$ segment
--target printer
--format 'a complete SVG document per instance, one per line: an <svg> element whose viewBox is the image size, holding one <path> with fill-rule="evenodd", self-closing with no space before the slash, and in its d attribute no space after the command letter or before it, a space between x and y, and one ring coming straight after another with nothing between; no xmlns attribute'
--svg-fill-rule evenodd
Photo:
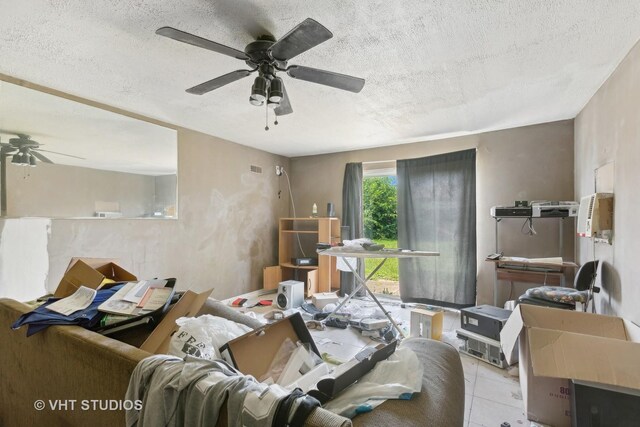
<svg viewBox="0 0 640 427"><path fill-rule="evenodd" d="M575 217L578 215L579 203L572 201L536 201L531 203L531 217L538 217L542 218L547 217Z"/></svg>
<svg viewBox="0 0 640 427"><path fill-rule="evenodd" d="M532 217L532 208L529 206L507 206L509 207L501 206L495 206L490 208L490 215L495 218L512 217Z"/></svg>

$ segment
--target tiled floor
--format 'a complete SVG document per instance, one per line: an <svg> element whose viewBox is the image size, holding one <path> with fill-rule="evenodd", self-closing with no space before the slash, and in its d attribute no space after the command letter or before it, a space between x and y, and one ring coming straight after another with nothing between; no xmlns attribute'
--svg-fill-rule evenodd
<svg viewBox="0 0 640 427"><path fill-rule="evenodd" d="M512 377L507 370L501 369L467 355L461 354L465 378L465 426L473 427L482 426L499 427L503 422L507 422L512 426L528 426L529 423L524 415L520 387L517 377ZM312 335L321 352L327 352L343 359L349 359L364 347L373 343L368 339L364 338L349 329L343 330L328 327L325 331L312 331ZM445 311L443 330L444 334L443 341L448 342L458 348L461 342L456 336L455 329L460 327L459 315L458 311ZM401 327L408 332L409 326L410 307L402 308L397 301L385 302L385 306L395 318L402 319ZM367 308L372 309L376 307L373 302L361 303ZM518 370L512 368L516 375Z"/></svg>

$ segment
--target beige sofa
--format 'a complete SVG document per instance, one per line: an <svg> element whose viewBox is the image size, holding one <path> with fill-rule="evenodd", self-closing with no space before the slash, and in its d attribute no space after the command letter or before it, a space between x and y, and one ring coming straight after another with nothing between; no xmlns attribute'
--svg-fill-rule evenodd
<svg viewBox="0 0 640 427"><path fill-rule="evenodd" d="M91 400L120 401L124 399L130 376L137 363L150 354L133 346L75 326L56 326L26 339L26 327L16 331L10 329L10 325L22 314L30 310L27 305L8 299L0 299L0 426L119 426L125 424L124 410L86 410L92 405ZM370 413L359 415L351 421L320 408L314 411L305 425L310 426L359 426L462 426L464 407L464 379L459 354L450 346L437 341L422 339L406 339L403 344L413 349L424 364L423 389L410 401L387 401ZM209 300L201 312L229 316L255 327L255 320L235 312L217 302ZM51 401L66 402L66 408L51 409ZM216 425L226 426L226 412ZM46 409L38 410L39 401L43 401Z"/></svg>

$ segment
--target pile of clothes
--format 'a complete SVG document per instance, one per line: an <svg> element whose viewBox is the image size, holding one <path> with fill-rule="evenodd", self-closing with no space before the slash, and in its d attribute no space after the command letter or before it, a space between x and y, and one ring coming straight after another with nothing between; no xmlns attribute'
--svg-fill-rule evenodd
<svg viewBox="0 0 640 427"><path fill-rule="evenodd" d="M126 416L126 426L131 427L156 426L212 426L217 424L223 405L227 404L228 425L241 427L280 426L302 427L307 418L320 404L316 399L297 390L289 391L277 385L269 385L257 382L253 377L242 374L221 360L208 360L187 356L183 359L174 356L162 355L155 355L142 360L133 371L126 396L126 400L143 402L128 410Z"/></svg>

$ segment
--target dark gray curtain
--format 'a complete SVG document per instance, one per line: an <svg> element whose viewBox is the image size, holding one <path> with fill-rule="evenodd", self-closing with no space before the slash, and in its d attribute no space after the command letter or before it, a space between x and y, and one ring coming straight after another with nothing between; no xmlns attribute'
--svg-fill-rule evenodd
<svg viewBox="0 0 640 427"><path fill-rule="evenodd" d="M476 193L475 165L476 149L422 158L397 161L398 201L398 246L405 249L440 251L440 257L401 259L399 265L400 294L404 302L418 302L453 307L475 306L476 292Z"/></svg>
<svg viewBox="0 0 640 427"><path fill-rule="evenodd" d="M341 236L343 240L351 240L363 237L362 190L363 172L362 163L348 163L346 165L343 183L342 202L342 225L349 227L348 235ZM341 272L341 281L340 292L342 296L346 293L351 294L357 284L353 273L349 272ZM364 266L361 260L358 260L358 266L357 270L360 275L364 274ZM361 291L360 295L364 294Z"/></svg>

